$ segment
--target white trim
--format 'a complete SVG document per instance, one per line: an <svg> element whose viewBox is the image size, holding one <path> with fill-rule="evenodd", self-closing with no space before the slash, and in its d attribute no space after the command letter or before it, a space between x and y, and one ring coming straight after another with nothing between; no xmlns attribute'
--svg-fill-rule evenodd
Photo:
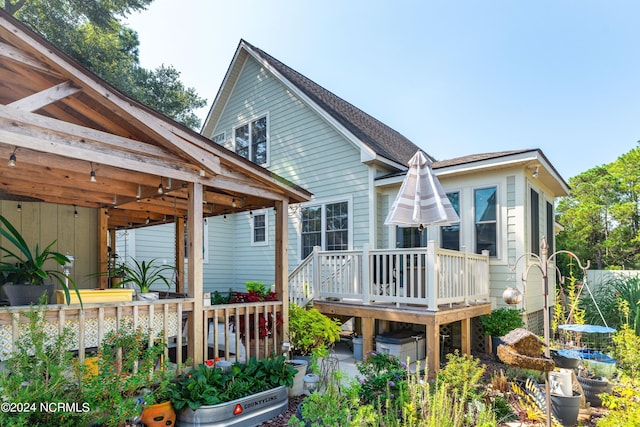
<svg viewBox="0 0 640 427"><path fill-rule="evenodd" d="M249 153L246 159L257 165L267 168L270 166L270 150L271 146L270 135L270 116L268 111L263 114L255 115L232 127L231 144L231 150L237 154L236 149L236 139L235 135L238 128L248 125L249 133L249 147L248 145ZM265 117L266 123L266 158L265 163L258 164L252 161L252 143L251 139L252 135L252 124Z"/></svg>
<svg viewBox="0 0 640 427"><path fill-rule="evenodd" d="M212 142L220 145L224 146L224 145L226 138L226 134L225 130L214 135L210 138ZM221 140L220 141L216 141L216 137L218 137L221 136Z"/></svg>
<svg viewBox="0 0 640 427"><path fill-rule="evenodd" d="M353 250L353 214L354 210L353 203L353 195L349 194L344 196L336 196L323 199L315 200L311 202L300 203L300 208L297 212L298 219L296 232L298 239L297 246L300 262L302 258L302 209L310 207L321 206L321 246L324 251L326 241L325 233L326 231L326 205L336 203L347 202L348 212L348 228L347 232L348 240L348 245L347 250Z"/></svg>
<svg viewBox="0 0 640 427"><path fill-rule="evenodd" d="M251 246L269 246L269 212L267 209L253 210L252 214L248 214L249 218L250 232L250 238ZM265 232L265 240L261 242L256 242L255 239L254 229L255 225L255 218L260 215L263 215L265 219L265 226L264 224Z"/></svg>

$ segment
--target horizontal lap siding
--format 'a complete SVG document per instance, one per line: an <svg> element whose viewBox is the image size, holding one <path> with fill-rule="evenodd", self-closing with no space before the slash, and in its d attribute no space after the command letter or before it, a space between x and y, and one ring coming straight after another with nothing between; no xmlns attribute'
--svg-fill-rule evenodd
<svg viewBox="0 0 640 427"><path fill-rule="evenodd" d="M326 200L351 200L353 247L360 247L369 240L368 231L368 219L367 167L361 163L359 151L332 127L272 76L264 71L255 61L249 59L244 68L214 132L210 136L225 132L225 147L233 149L233 130L235 126L268 114L270 161L269 170L312 192L319 203ZM234 281L236 287L242 287L247 280L259 280L271 285L274 281L274 253L275 231L273 210L269 210L269 246L251 246L251 229L246 214L239 214L234 216L234 254L232 264L235 272ZM299 222L291 216L299 214L299 210L292 206L289 223L289 270L293 269L299 262Z"/></svg>

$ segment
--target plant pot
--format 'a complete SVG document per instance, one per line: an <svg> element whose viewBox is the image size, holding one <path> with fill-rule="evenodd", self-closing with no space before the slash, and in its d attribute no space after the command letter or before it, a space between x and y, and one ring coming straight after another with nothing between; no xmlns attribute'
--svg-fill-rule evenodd
<svg viewBox="0 0 640 427"><path fill-rule="evenodd" d="M139 301L155 301L159 299L159 293L157 292L147 292L143 293L137 293L135 298Z"/></svg>
<svg viewBox="0 0 640 427"><path fill-rule="evenodd" d="M578 380L583 390L586 401L590 403L592 407L593 405L598 407L602 405L602 402L599 396L602 393L611 391L611 384L605 379L596 379L586 378L578 376Z"/></svg>
<svg viewBox="0 0 640 427"><path fill-rule="evenodd" d="M500 360L497 354L497 350L498 346L504 343L500 336L491 336L491 343L492 353L494 356L495 360L500 361Z"/></svg>
<svg viewBox="0 0 640 427"><path fill-rule="evenodd" d="M117 288L114 289L80 289L79 292L83 304L92 303L119 302L130 302L133 298L133 289ZM64 304L66 303L64 291L60 290L56 290L56 299L58 304ZM79 304L80 301L75 290L70 290L70 304Z"/></svg>
<svg viewBox="0 0 640 427"><path fill-rule="evenodd" d="M215 405L202 406L194 411L189 408L179 411L177 421L179 426L184 427L251 426L258 425L285 412L288 407L287 387L281 386L276 388L235 400Z"/></svg>
<svg viewBox="0 0 640 427"><path fill-rule="evenodd" d="M38 304L40 297L44 294L46 294L46 299L45 303L49 303L53 295L54 285L52 284L35 285L25 284L14 284L8 283L3 286L3 289L8 298L10 306L18 306L34 304Z"/></svg>
<svg viewBox="0 0 640 427"><path fill-rule="evenodd" d="M176 414L170 400L169 401L153 405L146 406L143 410L140 421L147 427L156 427L171 426L175 425L176 419Z"/></svg>
<svg viewBox="0 0 640 427"><path fill-rule="evenodd" d="M293 359L286 362L296 368L297 371L293 381L293 386L288 388L288 397L294 397L303 394L304 388L304 376L305 376L308 364L307 361L298 359Z"/></svg>
<svg viewBox="0 0 640 427"><path fill-rule="evenodd" d="M551 393L551 406L553 415L559 420L562 425L566 427L570 426L574 426L577 422L582 395L578 392L574 391L572 396L567 396Z"/></svg>

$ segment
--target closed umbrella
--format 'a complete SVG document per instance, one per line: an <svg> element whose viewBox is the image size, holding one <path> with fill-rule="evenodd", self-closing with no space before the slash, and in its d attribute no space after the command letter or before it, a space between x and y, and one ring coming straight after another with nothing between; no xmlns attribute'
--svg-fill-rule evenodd
<svg viewBox="0 0 640 427"><path fill-rule="evenodd" d="M432 162L419 150L410 160L408 164L409 168L403 182L399 192L385 220L385 225L423 226L436 225L446 225L459 222L459 217L449 200L440 183L431 168Z"/></svg>

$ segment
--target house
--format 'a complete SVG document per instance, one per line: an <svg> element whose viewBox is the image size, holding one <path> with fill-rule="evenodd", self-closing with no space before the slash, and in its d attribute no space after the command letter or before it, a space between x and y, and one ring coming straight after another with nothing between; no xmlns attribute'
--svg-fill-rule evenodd
<svg viewBox="0 0 640 427"><path fill-rule="evenodd" d="M312 200L289 206L288 257L291 285L302 272L301 263L314 259L314 247L320 247L317 256L328 261L343 256L327 281L354 271L344 288L330 290L314 280L310 272L299 283L305 290L290 289L291 295L301 291L316 299L315 306L334 315L361 317L366 349L371 349L371 336L389 326L393 318L400 323L418 323L432 329L426 343L432 354L438 346L442 326L461 328L441 335L456 334L464 349L471 333L468 321L502 303L502 291L510 285L526 290L525 304L530 329L539 330L542 324L543 293L537 272L531 270L526 286L518 281L530 264L518 261L525 252L539 253L542 236L548 236L553 249L555 198L568 194L568 186L539 148L480 154L433 162L434 170L461 218L460 223L445 227L429 227L425 230L384 225L384 220L405 175L408 160L419 148L410 140L248 42L241 40L201 131L214 144L218 144L313 193ZM236 213L246 202L239 197L224 215L208 222L204 287L211 292L243 287L247 280L274 281L273 261L273 210L266 208ZM411 275L418 282L431 280L443 289L442 270L439 278L423 273L430 268L411 266L409 271L398 268L412 259L428 261L436 251L450 257L467 253L464 263L486 251L485 258L476 259L476 285L483 288L472 297L464 296L465 314L444 314L432 300L427 312L443 318L434 322L422 310L409 314L403 302L419 306L429 295L408 291ZM142 244L156 245L160 237L142 229L131 243L138 253ZM390 294L388 289L403 287L402 294ZM329 265L315 266L318 275ZM373 263L361 268L366 259L374 259ZM391 307L380 308L379 302L391 303ZM451 308L462 300L450 299ZM356 300L354 305L345 305L346 299ZM479 304L469 306L469 300L475 298ZM456 275L450 283L463 279ZM429 241L433 248L424 251ZM482 345L482 339L472 339Z"/></svg>
<svg viewBox="0 0 640 427"><path fill-rule="evenodd" d="M110 328L118 328L120 320L127 318L138 324L145 318L150 328L158 325L166 340L173 333L181 343L184 315L187 320L189 351L194 363L202 362L206 350L204 318L213 316L204 305L202 282L202 229L205 218L220 215L235 204L234 198L242 199L242 206L236 209L278 208L281 213L287 211L287 205L309 200L310 193L232 152L213 144L201 135L136 102L114 88L5 12L0 12L0 156L11 161L0 166L0 212L16 226L30 244L39 243L42 247L55 240L54 250L76 257L71 276L80 287L107 287L106 276L95 277L95 273L105 269L109 259L108 245L115 241L116 231L161 224L173 229L173 238L167 243L176 255L166 261L177 267L177 289L189 297L151 303L85 304L83 311L79 305L51 304L47 307L52 332L61 330L63 324L75 324L79 354L90 340L98 342ZM272 236L276 291L286 298L286 276L288 272L286 254L286 217L280 213L270 223L276 234ZM6 356L19 334L20 313L25 307L0 309L0 355ZM279 304L285 313L288 306Z"/></svg>

